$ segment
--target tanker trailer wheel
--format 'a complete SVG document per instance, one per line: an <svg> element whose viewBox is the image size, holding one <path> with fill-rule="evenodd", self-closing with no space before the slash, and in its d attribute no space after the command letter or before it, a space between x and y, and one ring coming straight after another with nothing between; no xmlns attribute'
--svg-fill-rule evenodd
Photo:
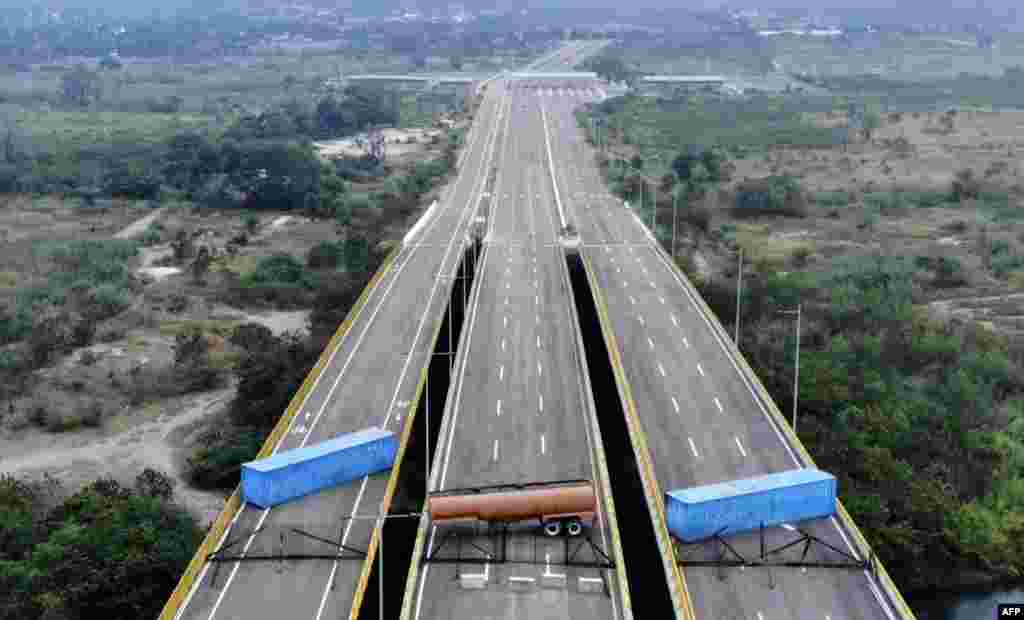
<svg viewBox="0 0 1024 620"><path fill-rule="evenodd" d="M576 537L582 534L583 528L581 521L577 518L572 518L566 521L566 534L571 537Z"/></svg>
<svg viewBox="0 0 1024 620"><path fill-rule="evenodd" d="M556 537L560 535L562 529L562 525L561 521L557 520L550 520L545 523L543 527L544 534L550 537Z"/></svg>

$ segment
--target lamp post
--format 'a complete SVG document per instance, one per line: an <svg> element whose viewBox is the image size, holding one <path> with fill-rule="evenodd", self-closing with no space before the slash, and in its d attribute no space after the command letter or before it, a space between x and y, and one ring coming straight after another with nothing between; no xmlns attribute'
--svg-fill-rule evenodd
<svg viewBox="0 0 1024 620"><path fill-rule="evenodd" d="M734 331L734 343L739 350L740 313L741 307L741 289L742 275L743 253L742 247L740 246L738 256L738 270L736 296L736 309Z"/></svg>
<svg viewBox="0 0 1024 620"><path fill-rule="evenodd" d="M800 336L801 314L802 303L798 303L795 311L793 310L778 311L783 314L796 314L796 320L795 369L794 373L792 427L795 434L796 428L798 404L799 365L800 357Z"/></svg>
<svg viewBox="0 0 1024 620"><path fill-rule="evenodd" d="M672 203L673 205L672 240L672 255L674 261L676 257L676 243L677 219L677 193L673 187Z"/></svg>

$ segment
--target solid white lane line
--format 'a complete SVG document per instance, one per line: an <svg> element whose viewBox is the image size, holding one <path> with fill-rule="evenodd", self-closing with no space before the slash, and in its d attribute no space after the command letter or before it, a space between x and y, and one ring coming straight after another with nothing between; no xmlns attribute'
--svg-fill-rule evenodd
<svg viewBox="0 0 1024 620"><path fill-rule="evenodd" d="M719 411L722 412L724 411L722 405L717 397L716 398L715 396L714 401Z"/></svg>
<svg viewBox="0 0 1024 620"><path fill-rule="evenodd" d="M678 322L676 317L673 313L671 316L672 323L673 321L674 326L679 327Z"/></svg>
<svg viewBox="0 0 1024 620"><path fill-rule="evenodd" d="M694 442L692 438L693 437L688 437L688 442L691 449L693 453L695 458L700 458Z"/></svg>
<svg viewBox="0 0 1024 620"><path fill-rule="evenodd" d="M496 463L498 460L498 454L499 450L498 441L497 439L494 440L493 449L493 459Z"/></svg>
<svg viewBox="0 0 1024 620"><path fill-rule="evenodd" d="M664 367L659 361L658 365L658 369L661 375L665 378L666 374Z"/></svg>
<svg viewBox="0 0 1024 620"><path fill-rule="evenodd" d="M500 417L501 416L502 406L502 402L499 398L497 401L496 408L496 415Z"/></svg>
<svg viewBox="0 0 1024 620"><path fill-rule="evenodd" d="M677 399L673 396L671 399L676 413L679 413L680 411L679 403L678 403Z"/></svg>
<svg viewBox="0 0 1024 620"><path fill-rule="evenodd" d="M738 436L737 436L735 437L734 438L735 442L742 456L746 458L747 454Z"/></svg>
<svg viewBox="0 0 1024 620"><path fill-rule="evenodd" d="M654 348L654 344L652 339L649 337L647 338L650 348L652 349Z"/></svg>
<svg viewBox="0 0 1024 620"><path fill-rule="evenodd" d="M702 375L700 376L705 376L705 374L701 364L698 363L697 366L698 372Z"/></svg>
<svg viewBox="0 0 1024 620"><path fill-rule="evenodd" d="M504 373L504 365L501 365L499 373L499 380L502 381L503 381Z"/></svg>
<svg viewBox="0 0 1024 620"><path fill-rule="evenodd" d="M541 434L541 453L544 454L546 453L546 449L545 436L544 434Z"/></svg>

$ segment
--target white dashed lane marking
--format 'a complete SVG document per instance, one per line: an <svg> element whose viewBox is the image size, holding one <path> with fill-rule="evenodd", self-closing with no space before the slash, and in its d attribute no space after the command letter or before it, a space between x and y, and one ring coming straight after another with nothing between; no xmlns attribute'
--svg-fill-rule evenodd
<svg viewBox="0 0 1024 620"><path fill-rule="evenodd" d="M494 440L493 449L493 459L495 462L498 461L498 450L499 452L498 444L498 440L496 439Z"/></svg>
<svg viewBox="0 0 1024 620"><path fill-rule="evenodd" d="M503 364L500 368L499 373L499 380L502 381L503 381L504 373L504 366Z"/></svg>
<svg viewBox="0 0 1024 620"><path fill-rule="evenodd" d="M500 417L502 409L502 402L500 399L497 401L496 410L496 415Z"/></svg>
<svg viewBox="0 0 1024 620"><path fill-rule="evenodd" d="M698 362L697 367L698 371L701 375L702 376L706 376L702 367Z"/></svg>
<svg viewBox="0 0 1024 620"><path fill-rule="evenodd" d="M650 348L652 349L654 348L654 344L652 339L649 337L647 338Z"/></svg>
<svg viewBox="0 0 1024 620"><path fill-rule="evenodd" d="M739 438L740 437L734 437L735 442L742 456L746 458L747 454Z"/></svg>
<svg viewBox="0 0 1024 620"><path fill-rule="evenodd" d="M714 401L719 411L722 412L724 411L720 400L716 397L715 396Z"/></svg>
<svg viewBox="0 0 1024 620"><path fill-rule="evenodd" d="M539 395L539 403L538 401L539 409L542 413L544 409L544 403L543 394Z"/></svg>
<svg viewBox="0 0 1024 620"><path fill-rule="evenodd" d="M680 413L680 409L679 404L677 400L674 396L670 398L672 399L671 400L676 413Z"/></svg>
<svg viewBox="0 0 1024 620"><path fill-rule="evenodd" d="M700 458L694 442L692 438L688 438L688 442L692 452L693 452L695 458Z"/></svg>
<svg viewBox="0 0 1024 620"><path fill-rule="evenodd" d="M673 313L671 316L671 319L674 325L677 327L679 326L675 315Z"/></svg>
<svg viewBox="0 0 1024 620"><path fill-rule="evenodd" d="M662 364L659 361L658 365L658 369L661 375L664 377L666 376L666 372Z"/></svg>

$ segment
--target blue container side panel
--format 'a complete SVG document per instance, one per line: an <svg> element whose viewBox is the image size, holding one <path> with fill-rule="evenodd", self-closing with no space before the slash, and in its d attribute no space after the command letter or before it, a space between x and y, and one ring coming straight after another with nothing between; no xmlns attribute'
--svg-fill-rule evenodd
<svg viewBox="0 0 1024 620"><path fill-rule="evenodd" d="M672 491L675 496L687 503L696 503L740 495L752 494L827 480L834 480L834 476L820 470L811 468L803 468L748 478Z"/></svg>
<svg viewBox="0 0 1024 620"><path fill-rule="evenodd" d="M388 470L392 467L398 451L398 438L391 433L374 441L351 444L345 450L322 454L317 458L295 462L286 467L277 467L268 470L243 464L242 477L243 497L246 501L265 508L281 504L329 488L341 485L375 473Z"/></svg>
<svg viewBox="0 0 1024 620"><path fill-rule="evenodd" d="M268 471L290 466L297 463L319 458L328 455L343 451L356 446L375 442L388 437L393 437L395 433L374 427L350 433L315 444L276 453L268 457L245 463L252 468L263 471Z"/></svg>
<svg viewBox="0 0 1024 620"><path fill-rule="evenodd" d="M780 477L768 484L740 484L735 486L742 492L731 496L721 493L721 485L712 485L720 488L709 492L701 488L665 493L669 531L674 535L687 542L704 539L720 532L725 536L758 529L762 524L766 527L834 515L836 503L836 480L832 475L812 476L788 477L789 486L779 485Z"/></svg>

